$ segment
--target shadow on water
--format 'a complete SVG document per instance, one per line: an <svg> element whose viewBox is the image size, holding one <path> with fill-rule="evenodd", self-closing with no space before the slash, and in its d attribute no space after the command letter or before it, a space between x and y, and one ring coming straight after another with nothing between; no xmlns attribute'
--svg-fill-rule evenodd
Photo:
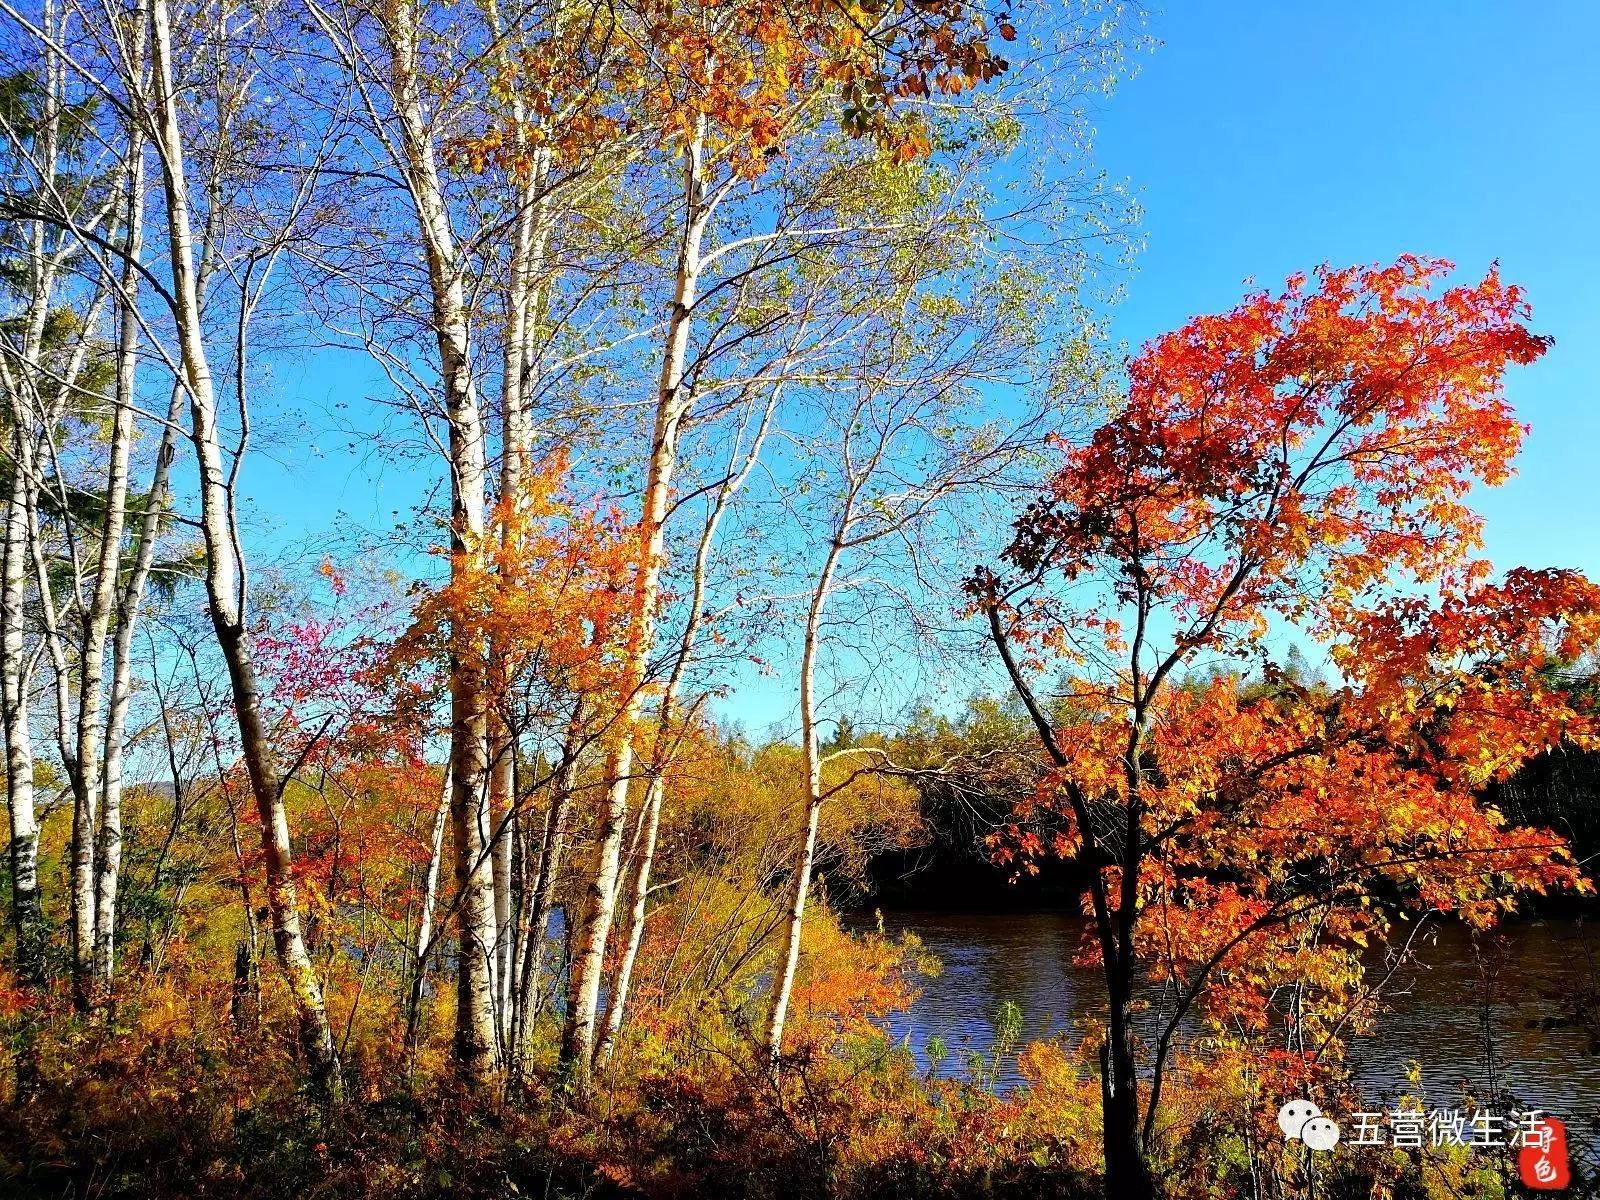
<svg viewBox="0 0 1600 1200"><path fill-rule="evenodd" d="M1600 925L1570 918L1511 923L1476 950L1466 929L1443 923L1417 939L1415 961L1398 970L1387 988L1388 1006L1372 1035L1351 1040L1349 1056L1357 1083L1374 1108L1408 1090L1407 1063L1419 1062L1424 1095L1432 1107L1459 1107L1465 1090L1476 1096L1505 1093L1523 1106L1561 1115L1575 1132L1600 1130L1600 1050L1591 1033L1600 1023ZM936 1038L951 1051L938 1073L959 1074L969 1051L988 1059L995 1045L997 1014L1007 1000L1021 1007L1023 1043L1082 1027L1093 1019L1100 988L1094 973L1073 963L1085 925L1081 917L1066 913L976 914L893 912L882 917L887 932L912 931L943 964L943 973L923 982L921 996L910 1009L887 1020L889 1034L908 1044L925 1070L930 1069L929 1044ZM998 1062L994 1085L1004 1090L1020 1082L1013 1055Z"/></svg>

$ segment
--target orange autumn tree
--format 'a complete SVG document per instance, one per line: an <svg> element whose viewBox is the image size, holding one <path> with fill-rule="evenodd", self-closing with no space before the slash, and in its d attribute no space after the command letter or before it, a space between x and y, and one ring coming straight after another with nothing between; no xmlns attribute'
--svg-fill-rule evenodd
<svg viewBox="0 0 1600 1200"><path fill-rule="evenodd" d="M569 469L565 455L557 452L530 469L518 502L504 501L496 507L483 554L455 567L445 585L424 595L415 609L415 621L401 640L393 665L408 667L463 651L455 642L470 635L488 692L502 703L527 706L531 728L571 696L600 696L615 687L615 649L626 638L632 569L628 533L615 510L576 502L566 491Z"/></svg>
<svg viewBox="0 0 1600 1200"><path fill-rule="evenodd" d="M978 569L965 585L1048 755L1050 774L995 840L996 854L1026 870L1048 855L1086 867L1089 953L1103 969L1107 1006L1100 1054L1106 1187L1117 1198L1157 1195L1151 1164L1162 1088L1180 1023L1197 1008L1234 1028L1265 1030L1279 994L1290 994L1290 1045L1303 1069L1325 1060L1361 994L1359 947L1384 935L1400 909L1440 911L1486 926L1528 892L1587 886L1561 840L1544 830L1515 829L1480 798L1483 786L1564 739L1592 744L1596 718L1562 671L1600 639L1600 588L1572 571L1516 569L1494 583L1478 552L1482 522L1465 501L1472 486L1505 481L1524 434L1502 391L1505 369L1537 359L1549 343L1529 331L1523 294L1491 273L1474 286L1443 286L1449 263L1408 257L1384 268L1324 269L1154 340L1129 364L1126 403L1064 460L1019 518L999 569ZM1338 681L1308 687L1273 665L1267 637L1274 624L1294 627L1324 646ZM1066 675L1065 694L1048 698L1035 681L1048 671ZM1163 985L1149 1012L1134 997L1139 980ZM1199 684L1185 678L1220 662L1232 666ZM1136 1064L1143 1053L1154 1068L1145 1096Z"/></svg>
<svg viewBox="0 0 1600 1200"><path fill-rule="evenodd" d="M456 553L447 583L421 596L410 628L395 646L387 667L397 682L419 675L436 680L447 663L475 673L504 727L520 731L543 770L512 775L516 790L510 809L495 820L518 824L538 801L545 801L542 834L515 838L529 858L519 864L511 947L481 947L491 964L488 995L468 994L465 972L458 978L458 1006L487 1005L496 1035L495 1058L516 1073L538 1003L545 927L554 903L580 755L604 741L621 716L626 678L624 655L631 633L634 564L632 533L613 509L576 502L568 492L568 460L558 452L530 468L517 501L506 498L496 508L480 553ZM516 828L486 830L478 862L457 861L457 888L463 872L481 866L494 842ZM438 699L437 691L422 696L423 703Z"/></svg>
<svg viewBox="0 0 1600 1200"><path fill-rule="evenodd" d="M666 0L632 0L622 5L563 5L533 30L517 34L515 51L502 53L489 96L504 107L499 120L454 146L475 170L499 166L520 177L534 171L541 153L580 163L604 152L627 151L638 138L683 146L699 142L696 154L726 154L739 175L757 177L796 134L798 113L823 96L843 130L853 136L874 138L905 160L929 152L928 126L918 112L927 97L957 95L1002 75L1010 66L997 47L1018 37L1007 6L958 0L704 0L689 7Z"/></svg>

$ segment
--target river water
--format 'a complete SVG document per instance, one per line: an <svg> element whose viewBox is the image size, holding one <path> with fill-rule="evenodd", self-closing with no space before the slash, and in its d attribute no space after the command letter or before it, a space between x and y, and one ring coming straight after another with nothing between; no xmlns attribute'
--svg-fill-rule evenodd
<svg viewBox="0 0 1600 1200"><path fill-rule="evenodd" d="M1385 991L1388 1007L1372 1035L1352 1042L1348 1055L1363 1095L1374 1107L1407 1089L1407 1061L1417 1060L1429 1106L1459 1107L1463 1086L1478 1096L1506 1092L1522 1106L1561 1115L1574 1130L1600 1131L1600 1046L1591 1042L1590 1028L1600 1029L1600 1013L1591 1009L1582 1021L1584 997L1600 1004L1600 922L1550 919L1509 923L1477 951L1465 929L1445 923L1426 928L1412 943L1416 960L1396 971ZM921 996L909 1010L888 1019L895 1040L906 1040L927 1070L929 1040L938 1037L951 1052L940 1073L960 1074L969 1050L990 1058L995 1043L995 1018L1003 1002L1012 1001L1022 1009L1023 1041L1049 1037L1093 1017L1100 980L1072 962L1085 922L1071 914L1003 914L884 913L887 931L913 931L943 964L943 972L923 982ZM997 1063L996 1085L1004 1089L1018 1082L1013 1057Z"/></svg>

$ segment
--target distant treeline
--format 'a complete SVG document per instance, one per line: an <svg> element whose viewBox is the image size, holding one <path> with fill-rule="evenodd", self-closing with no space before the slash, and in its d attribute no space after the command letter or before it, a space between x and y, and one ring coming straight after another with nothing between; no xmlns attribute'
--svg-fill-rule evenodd
<svg viewBox="0 0 1600 1200"><path fill-rule="evenodd" d="M932 777L916 783L927 837L921 845L882 851L869 863L869 893L861 898L863 905L908 909L1028 911L1077 908L1081 881L1074 865L1052 861L1040 862L1038 875L1017 872L1012 866L994 861L984 839L1002 823L1019 789L1033 786L1030 768L1012 757L1004 770L976 770L958 777ZM1590 875L1600 872L1594 860L1600 857L1600 753L1562 745L1530 762L1509 780L1489 786L1486 797L1514 824L1549 828L1567 841ZM1015 717L997 705L984 714L944 726L947 735L971 719L979 729L1008 723ZM1596 904L1596 900L1560 897L1545 903L1563 907Z"/></svg>
<svg viewBox="0 0 1600 1200"><path fill-rule="evenodd" d="M1595 859L1600 853L1600 753L1562 746L1534 759L1507 782L1491 785L1486 795L1513 823L1549 828L1566 839L1591 878L1600 868Z"/></svg>

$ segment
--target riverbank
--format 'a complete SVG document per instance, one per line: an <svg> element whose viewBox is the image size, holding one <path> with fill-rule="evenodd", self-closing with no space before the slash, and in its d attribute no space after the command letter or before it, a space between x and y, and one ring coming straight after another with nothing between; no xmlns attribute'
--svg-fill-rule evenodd
<svg viewBox="0 0 1600 1200"><path fill-rule="evenodd" d="M1344 1059L1357 1092L1377 1111L1396 1105L1403 1096L1422 1097L1431 1108L1468 1108L1487 1103L1558 1114L1572 1131L1575 1152L1600 1162L1600 922L1580 917L1513 919L1493 933L1476 935L1460 924L1438 921L1399 930L1399 938L1411 937L1408 958L1396 963L1392 947L1374 949L1373 978L1383 980L1382 1003L1370 1033L1350 1038ZM883 1023L892 1040L910 1050L922 1071L935 1078L979 1078L1002 1092L1025 1085L1017 1050L1033 1041L1079 1036L1094 1024L1103 984L1097 968L1081 965L1086 920L1067 912L953 912L888 910L851 919L897 936L912 934L940 964L940 971L923 979L915 1002Z"/></svg>

